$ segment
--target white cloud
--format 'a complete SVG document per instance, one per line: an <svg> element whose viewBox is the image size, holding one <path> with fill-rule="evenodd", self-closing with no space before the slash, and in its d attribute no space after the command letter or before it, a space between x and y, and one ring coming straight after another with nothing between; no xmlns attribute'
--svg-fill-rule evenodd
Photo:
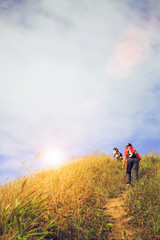
<svg viewBox="0 0 160 240"><path fill-rule="evenodd" d="M152 46L159 43L160 36L158 32L159 24L155 12L148 22L146 23L137 10L127 5L127 1L122 3L104 1L98 2L86 1L74 2L69 0L65 1L27 1L24 5L8 2L0 5L1 9L0 26L1 30L0 45L1 84L0 93L1 125L0 129L1 133L0 138L1 142L0 153L20 162L24 159L24 152L36 153L49 145L55 145L64 149L66 153L72 155L95 149L106 144L106 151L110 148L114 141L123 141L137 134L147 137L159 137L158 125L160 120L160 113L157 109L159 97L158 92L154 95L151 86L159 86L159 81L157 75L159 71L159 60L157 54L159 50L155 51ZM151 124L148 116L154 112L155 124ZM144 131L151 126L153 131ZM4 164L9 166L10 162ZM29 159L31 157L25 153Z"/></svg>

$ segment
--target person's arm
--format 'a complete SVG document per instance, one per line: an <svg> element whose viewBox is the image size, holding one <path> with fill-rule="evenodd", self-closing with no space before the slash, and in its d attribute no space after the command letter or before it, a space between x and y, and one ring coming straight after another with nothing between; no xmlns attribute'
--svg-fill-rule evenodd
<svg viewBox="0 0 160 240"><path fill-rule="evenodd" d="M124 151L124 156L122 165L122 169L124 169L127 159L128 155L128 153L126 149Z"/></svg>
<svg viewBox="0 0 160 240"><path fill-rule="evenodd" d="M126 162L127 157L126 159L125 155L123 161L122 165L122 169L124 169Z"/></svg>
<svg viewBox="0 0 160 240"><path fill-rule="evenodd" d="M141 157L139 153L137 151L137 156L140 162L141 158Z"/></svg>
<svg viewBox="0 0 160 240"><path fill-rule="evenodd" d="M115 153L113 153L113 161L115 157Z"/></svg>

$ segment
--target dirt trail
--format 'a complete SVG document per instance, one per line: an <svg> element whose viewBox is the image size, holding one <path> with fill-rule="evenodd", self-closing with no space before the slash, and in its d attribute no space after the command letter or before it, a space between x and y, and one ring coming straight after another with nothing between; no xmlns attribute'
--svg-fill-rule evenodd
<svg viewBox="0 0 160 240"><path fill-rule="evenodd" d="M128 217L123 207L124 205L124 201L126 197L127 193L127 191L125 191L122 195L121 197L116 198L112 198L107 201L106 208L107 214L109 214L111 218L111 222L113 225L114 229L110 236L110 239L113 240L117 240L130 239L133 234L135 233L135 229L134 229L130 226L128 222L131 220L131 217Z"/></svg>

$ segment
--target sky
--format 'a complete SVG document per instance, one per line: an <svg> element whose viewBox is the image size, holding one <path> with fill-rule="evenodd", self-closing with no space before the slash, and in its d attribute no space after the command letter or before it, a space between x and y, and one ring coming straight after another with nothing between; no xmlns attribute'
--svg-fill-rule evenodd
<svg viewBox="0 0 160 240"><path fill-rule="evenodd" d="M21 176L34 164L35 168L43 168L51 162L45 152L50 151L58 161L66 160L72 156L81 156L92 153L98 149L107 154L111 154L113 147L118 147L121 153L130 141L140 154L146 154L152 150L160 153L160 67L159 63L160 45L160 0L154 0L81 0L77 1L71 0L0 0L0 7L0 141L0 181Z"/></svg>

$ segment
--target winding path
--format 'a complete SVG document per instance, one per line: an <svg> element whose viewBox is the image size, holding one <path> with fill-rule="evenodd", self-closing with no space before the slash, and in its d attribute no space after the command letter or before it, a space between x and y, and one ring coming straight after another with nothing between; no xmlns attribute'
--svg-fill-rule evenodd
<svg viewBox="0 0 160 240"><path fill-rule="evenodd" d="M106 208L107 214L109 214L111 218L111 222L113 225L113 230L110 236L110 239L113 240L117 240L130 239L135 232L135 228L134 230L129 224L130 219L131 221L131 217L128 217L123 207L124 205L124 201L126 197L127 193L127 191L125 191L122 195L121 197L116 198L112 198L108 200L106 204Z"/></svg>

